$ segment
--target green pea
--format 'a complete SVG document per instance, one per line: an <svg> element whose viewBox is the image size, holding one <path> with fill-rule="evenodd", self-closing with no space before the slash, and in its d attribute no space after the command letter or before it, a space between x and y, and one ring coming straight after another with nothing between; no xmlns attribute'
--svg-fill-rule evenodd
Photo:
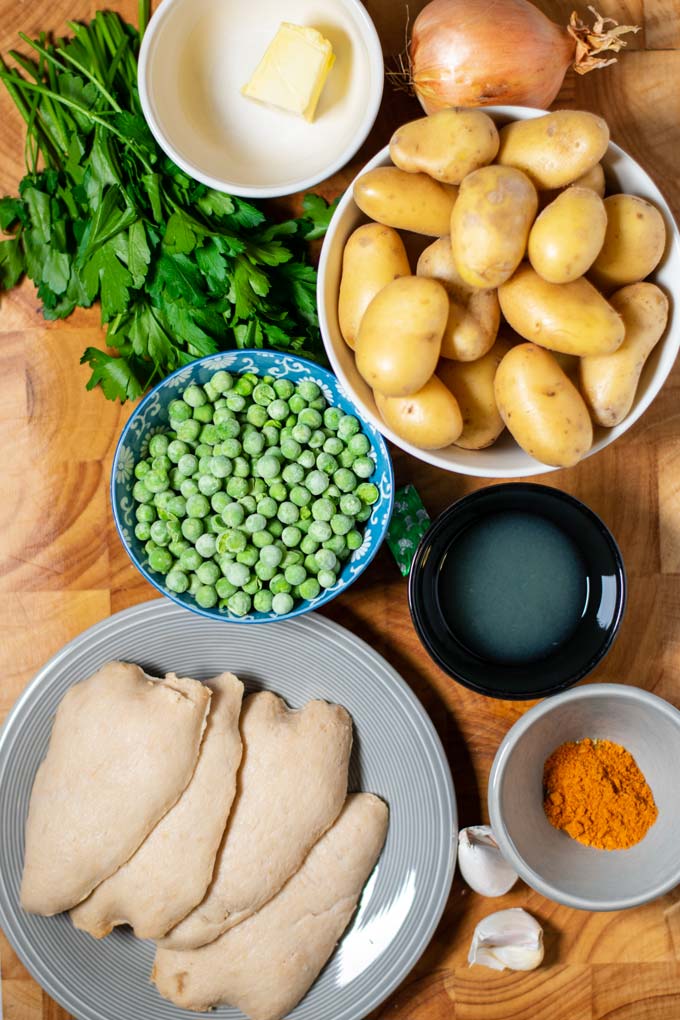
<svg viewBox="0 0 680 1020"><path fill-rule="evenodd" d="M266 496L268 490L266 482L260 478L251 478L250 484L251 488L251 494L256 497Z"/></svg>
<svg viewBox="0 0 680 1020"><path fill-rule="evenodd" d="M145 460L141 460L135 465L134 474L138 480L142 480L145 476L151 470L151 466L149 462Z"/></svg>
<svg viewBox="0 0 680 1020"><path fill-rule="evenodd" d="M344 448L338 456L338 461L341 467L349 468L354 464L355 456L348 448Z"/></svg>
<svg viewBox="0 0 680 1020"><path fill-rule="evenodd" d="M249 461L245 458L241 456L236 456L233 461L233 472L236 477L245 479L249 479L251 474L251 469Z"/></svg>
<svg viewBox="0 0 680 1020"><path fill-rule="evenodd" d="M264 588L253 595L253 607L257 612L268 613L272 610L273 596L270 590Z"/></svg>
<svg viewBox="0 0 680 1020"><path fill-rule="evenodd" d="M249 494L247 494L239 498L239 503L242 505L246 515L256 512L257 501L256 498Z"/></svg>
<svg viewBox="0 0 680 1020"><path fill-rule="evenodd" d="M339 558L346 551L346 541L344 535L335 533L323 544L324 549L331 551Z"/></svg>
<svg viewBox="0 0 680 1020"><path fill-rule="evenodd" d="M321 393L319 386L311 380L302 380L297 386L297 391L304 400L308 402L317 398Z"/></svg>
<svg viewBox="0 0 680 1020"><path fill-rule="evenodd" d="M251 611L252 601L250 595L242 591L237 591L229 597L227 601L227 607L230 613L238 617L246 616Z"/></svg>
<svg viewBox="0 0 680 1020"><path fill-rule="evenodd" d="M233 562L227 566L226 573L226 577L230 582L238 587L242 587L250 579L251 573L249 567L245 564L238 562Z"/></svg>
<svg viewBox="0 0 680 1020"><path fill-rule="evenodd" d="M285 458L291 461L296 461L302 451L302 448L299 442L292 438L281 438L281 452Z"/></svg>
<svg viewBox="0 0 680 1020"><path fill-rule="evenodd" d="M199 537L194 545L197 551L203 559L208 559L215 555L216 549L216 539L214 534L205 533Z"/></svg>
<svg viewBox="0 0 680 1020"><path fill-rule="evenodd" d="M358 480L354 472L347 468L339 468L333 475L333 480L335 484L342 493L351 493L356 487Z"/></svg>
<svg viewBox="0 0 680 1020"><path fill-rule="evenodd" d="M246 376L242 376L237 379L232 391L245 397L250 396L253 392L253 384Z"/></svg>
<svg viewBox="0 0 680 1020"><path fill-rule="evenodd" d="M274 389L266 383L260 383L253 389L252 396L256 404L264 407L265 408L277 397Z"/></svg>
<svg viewBox="0 0 680 1020"><path fill-rule="evenodd" d="M310 534L305 534L300 544L301 552L306 555L315 553L319 549L319 544Z"/></svg>
<svg viewBox="0 0 680 1020"><path fill-rule="evenodd" d="M330 524L323 520L314 520L310 526L308 532L309 536L317 542L322 543L330 538L333 533Z"/></svg>
<svg viewBox="0 0 680 1020"><path fill-rule="evenodd" d="M205 519L206 528L206 532L215 536L217 536L223 532L226 528L220 514L211 514Z"/></svg>
<svg viewBox="0 0 680 1020"><path fill-rule="evenodd" d="M163 520L157 520L150 526L150 538L159 546L167 546L172 539L168 530L167 523Z"/></svg>
<svg viewBox="0 0 680 1020"><path fill-rule="evenodd" d="M296 565L304 563L304 554L298 549L287 549L281 562L281 567L285 572L285 568L291 565Z"/></svg>
<svg viewBox="0 0 680 1020"><path fill-rule="evenodd" d="M308 425L297 423L291 428L291 435L294 440L300 444L306 444L310 439L312 432L311 428Z"/></svg>
<svg viewBox="0 0 680 1020"><path fill-rule="evenodd" d="M237 528L242 524L245 519L245 512L243 507L237 502L231 502L226 506L222 512L222 518L225 524L231 528Z"/></svg>
<svg viewBox="0 0 680 1020"><path fill-rule="evenodd" d="M197 440L201 430L201 423L194 419L190 419L181 422L176 431L178 439L191 444Z"/></svg>
<svg viewBox="0 0 680 1020"><path fill-rule="evenodd" d="M314 577L307 577L300 585L299 591L300 597L306 600L311 600L316 598L319 594L321 589L318 580Z"/></svg>
<svg viewBox="0 0 680 1020"><path fill-rule="evenodd" d="M338 562L335 553L326 548L320 548L316 554L316 559L320 569L325 570L335 570Z"/></svg>
<svg viewBox="0 0 680 1020"><path fill-rule="evenodd" d="M172 463L167 455L160 455L153 458L152 463L152 472L163 473L169 476L169 472L172 470Z"/></svg>
<svg viewBox="0 0 680 1020"><path fill-rule="evenodd" d="M278 502L282 502L286 500L288 492L286 485L279 481L274 481L269 488L269 496Z"/></svg>
<svg viewBox="0 0 680 1020"><path fill-rule="evenodd" d="M162 510L167 510L168 504L173 498L173 493L167 489L155 494L153 501L155 506L159 512Z"/></svg>
<svg viewBox="0 0 680 1020"><path fill-rule="evenodd" d="M210 504L206 496L199 492L189 497L186 501L186 512L189 518L204 518L210 513Z"/></svg>
<svg viewBox="0 0 680 1020"><path fill-rule="evenodd" d="M352 551L359 549L363 543L363 537L360 532L355 529L347 533L345 537L347 548Z"/></svg>
<svg viewBox="0 0 680 1020"><path fill-rule="evenodd" d="M257 512L262 515L268 520L276 517L278 506L277 501L270 496L264 496L257 502Z"/></svg>
<svg viewBox="0 0 680 1020"><path fill-rule="evenodd" d="M337 430L338 435L341 439L348 440L360 431L360 424L357 418L353 415L345 414L339 419Z"/></svg>
<svg viewBox="0 0 680 1020"><path fill-rule="evenodd" d="M143 503L136 507L135 514L138 522L152 523L157 518L156 509L151 504Z"/></svg>
<svg viewBox="0 0 680 1020"><path fill-rule="evenodd" d="M298 418L298 422L309 426L312 430L319 429L323 422L322 416L317 409L306 407L300 411Z"/></svg>
<svg viewBox="0 0 680 1020"><path fill-rule="evenodd" d="M265 516L259 513L255 513L250 515L246 518L244 526L247 531L252 534L263 531L266 527L267 520L266 520Z"/></svg>
<svg viewBox="0 0 680 1020"><path fill-rule="evenodd" d="M247 545L245 549L236 554L236 561L250 567L254 567L258 561L259 555L259 549L252 545Z"/></svg>
<svg viewBox="0 0 680 1020"><path fill-rule="evenodd" d="M221 444L230 442L235 439L240 435L241 429L239 422L234 418L230 418L216 425L217 434ZM220 452L224 453L228 456L228 448L222 447Z"/></svg>
<svg viewBox="0 0 680 1020"><path fill-rule="evenodd" d="M312 450L321 450L323 447L327 437L324 431L320 429L316 429L312 433L307 445Z"/></svg>
<svg viewBox="0 0 680 1020"><path fill-rule="evenodd" d="M262 581L256 576L251 576L250 580L243 586L243 591L249 595L253 596L262 589Z"/></svg>
<svg viewBox="0 0 680 1020"><path fill-rule="evenodd" d="M249 486L248 482L244 477L233 476L228 479L226 486L226 491L228 495L234 499L239 499L247 495Z"/></svg>
<svg viewBox="0 0 680 1020"><path fill-rule="evenodd" d="M222 533L218 538L217 543L217 549L218 553L231 553L236 554L243 551L246 547L247 543L247 538L244 532L237 529L232 529Z"/></svg>
<svg viewBox="0 0 680 1020"><path fill-rule="evenodd" d="M280 422L284 420L288 417L289 411L288 405L283 399L275 399L267 406L267 411L270 419L274 421Z"/></svg>
<svg viewBox="0 0 680 1020"><path fill-rule="evenodd" d="M213 424L206 424L200 434L201 443L211 448L215 446L220 440L217 427Z"/></svg>
<svg viewBox="0 0 680 1020"><path fill-rule="evenodd" d="M307 573L313 575L317 575L320 568L317 562L315 554L306 554L304 561L304 565Z"/></svg>
<svg viewBox="0 0 680 1020"><path fill-rule="evenodd" d="M323 451L337 457L342 452L345 447L343 442L336 436L330 436L324 440Z"/></svg>
<svg viewBox="0 0 680 1020"><path fill-rule="evenodd" d="M371 505L375 504L379 498L379 491L373 483L368 483L364 482L358 486L355 492L356 495L364 504Z"/></svg>
<svg viewBox="0 0 680 1020"><path fill-rule="evenodd" d="M195 548L192 546L182 552L179 558L178 567L183 571L187 572L196 571L202 562L202 558Z"/></svg>
<svg viewBox="0 0 680 1020"><path fill-rule="evenodd" d="M324 411L323 418L323 422L326 428L334 432L337 431L339 423L343 416L343 411L338 407L329 407Z"/></svg>
<svg viewBox="0 0 680 1020"><path fill-rule="evenodd" d="M259 560L255 565L254 568L256 576L263 582L270 582L276 574L277 570L277 566L271 566Z"/></svg>
<svg viewBox="0 0 680 1020"><path fill-rule="evenodd" d="M235 415L233 411L226 407L226 402L220 406L216 405L216 409L213 415L213 423L218 429L218 433L221 439L225 438L219 431L220 426L229 421L235 421Z"/></svg>
<svg viewBox="0 0 680 1020"><path fill-rule="evenodd" d="M204 533L205 527L202 519L193 517L187 517L182 521L181 530L183 537L189 541L195 543L198 538Z"/></svg>
<svg viewBox="0 0 680 1020"><path fill-rule="evenodd" d="M152 457L162 456L167 454L169 443L168 437L163 433L159 433L152 436L149 441L149 455Z"/></svg>
<svg viewBox="0 0 680 1020"><path fill-rule="evenodd" d="M183 571L174 567L167 575L165 579L165 583L168 589L174 593L181 594L187 591L190 583L187 574Z"/></svg>
<svg viewBox="0 0 680 1020"><path fill-rule="evenodd" d="M262 432L265 437L265 441L268 447L274 446L278 443L279 435L279 430L275 425L266 423L262 428Z"/></svg>
<svg viewBox="0 0 680 1020"><path fill-rule="evenodd" d="M224 394L232 388L233 384L232 376L226 370L219 370L211 377L210 382L214 390L220 394Z"/></svg>
<svg viewBox="0 0 680 1020"><path fill-rule="evenodd" d="M279 505L277 515L279 520L286 525L295 524L299 518L299 509L291 500L285 500Z"/></svg>
<svg viewBox="0 0 680 1020"><path fill-rule="evenodd" d="M287 582L293 586L299 585L303 583L307 576L307 573L303 565L299 564L291 564L284 569L284 576Z"/></svg>
<svg viewBox="0 0 680 1020"><path fill-rule="evenodd" d="M291 589L291 585L287 582L283 573L280 573L275 575L269 583L269 590L275 595L281 593L289 593Z"/></svg>
<svg viewBox="0 0 680 1020"><path fill-rule="evenodd" d="M358 523L363 523L370 519L372 515L372 509L370 505L364 505L360 511L355 515L355 521Z"/></svg>
<svg viewBox="0 0 680 1020"><path fill-rule="evenodd" d="M280 538L283 531L284 526L278 519L274 519L269 522L268 529L276 539Z"/></svg>
<svg viewBox="0 0 680 1020"><path fill-rule="evenodd" d="M210 405L214 405L214 403L219 396L219 392L212 384L211 380L208 380L203 386L204 391L206 395L208 401Z"/></svg>
<svg viewBox="0 0 680 1020"><path fill-rule="evenodd" d="M213 477L217 479L223 479L227 477L232 473L233 468L232 461L226 456L222 454L216 456L212 456L209 460L208 470Z"/></svg>
<svg viewBox="0 0 680 1020"><path fill-rule="evenodd" d="M292 463L290 464L286 464L281 473L282 478L287 484L292 486L301 482L304 478L305 472L303 466L298 463Z"/></svg>
<svg viewBox="0 0 680 1020"><path fill-rule="evenodd" d="M281 539L286 546L290 548L298 545L301 540L302 536L300 529L294 526L288 526L283 529L281 536Z"/></svg>
<svg viewBox="0 0 680 1020"><path fill-rule="evenodd" d="M246 411L246 418L247 422L258 428L262 428L268 419L266 408L257 404L251 404Z"/></svg>
<svg viewBox="0 0 680 1020"><path fill-rule="evenodd" d="M228 408L236 412L240 412L243 411L246 405L246 400L243 395L230 391L226 398Z"/></svg>
<svg viewBox="0 0 680 1020"><path fill-rule="evenodd" d="M168 409L169 418L178 422L185 421L191 417L191 410L187 404L181 399L177 399L170 402Z"/></svg>
<svg viewBox="0 0 680 1020"><path fill-rule="evenodd" d="M166 491L169 487L169 479L166 471L162 470L152 470L145 476L143 483L136 483L135 488L140 485L144 485L149 492L154 494Z"/></svg>
<svg viewBox="0 0 680 1020"><path fill-rule="evenodd" d="M309 407L314 409L320 412L324 412L328 405L327 400L322 396L320 396L309 402Z"/></svg>
<svg viewBox="0 0 680 1020"><path fill-rule="evenodd" d="M316 458L314 452L310 449L303 449L303 450L298 459L298 464L302 466L306 471L314 467Z"/></svg>
<svg viewBox="0 0 680 1020"><path fill-rule="evenodd" d="M317 579L319 584L322 588L327 589L333 587L337 581L337 577L335 571L323 569L318 572Z"/></svg>
<svg viewBox="0 0 680 1020"><path fill-rule="evenodd" d="M212 422L212 418L213 412L211 403L207 403L195 408L193 411L193 419L203 425L205 425Z"/></svg>
<svg viewBox="0 0 680 1020"><path fill-rule="evenodd" d="M228 599L232 595L239 589L229 581L225 576L218 579L215 585L216 590L219 597L222 600Z"/></svg>
<svg viewBox="0 0 680 1020"><path fill-rule="evenodd" d="M189 578L189 585L188 594L195 597L196 593L201 586L201 583L196 573L192 573Z"/></svg>
<svg viewBox="0 0 680 1020"><path fill-rule="evenodd" d="M271 544L260 549L259 557L261 562L267 566L275 568L279 566L283 558L283 552L278 546Z"/></svg>
<svg viewBox="0 0 680 1020"><path fill-rule="evenodd" d="M179 459L177 466L178 471L183 475L189 477L193 475L197 471L198 465L198 460L194 454L186 453Z"/></svg>
<svg viewBox="0 0 680 1020"><path fill-rule="evenodd" d="M218 566L214 561L209 560L204 562L197 568L196 573L203 585L207 585L214 586L220 577L220 570Z"/></svg>
<svg viewBox="0 0 680 1020"><path fill-rule="evenodd" d="M214 512L221 515L227 506L231 504L231 500L227 493L223 491L218 491L211 497L211 507Z"/></svg>
<svg viewBox="0 0 680 1020"><path fill-rule="evenodd" d="M148 554L149 566L155 571L165 574L169 572L173 564L173 558L167 549L163 548L155 548Z"/></svg>
<svg viewBox="0 0 680 1020"><path fill-rule="evenodd" d="M335 512L335 508L333 502L327 498L323 497L314 501L311 505L311 512L314 520L320 522L329 522Z"/></svg>
<svg viewBox="0 0 680 1020"><path fill-rule="evenodd" d="M288 400L293 395L295 388L292 382L287 379L278 379L274 382L273 387L278 397L284 400Z"/></svg>
<svg viewBox="0 0 680 1020"><path fill-rule="evenodd" d="M194 595L195 600L201 608L208 609L214 608L218 601L217 591L213 585L204 584L200 584Z"/></svg>
<svg viewBox="0 0 680 1020"><path fill-rule="evenodd" d="M261 432L253 431L243 438L243 450L251 456L258 456L265 449L265 439Z"/></svg>
<svg viewBox="0 0 680 1020"><path fill-rule="evenodd" d="M330 522L331 528L336 535L345 535L353 528L353 519L343 514L334 514Z"/></svg>
<svg viewBox="0 0 680 1020"><path fill-rule="evenodd" d="M199 385L191 384L183 391L183 399L190 407L194 408L203 405L208 401L204 391Z"/></svg>
<svg viewBox="0 0 680 1020"><path fill-rule="evenodd" d="M185 478L180 485L180 494L186 499L198 493L198 488L197 483L194 478Z"/></svg>
<svg viewBox="0 0 680 1020"><path fill-rule="evenodd" d="M375 463L369 456L360 456L353 461L352 468L353 472L358 478L365 479L369 478L375 472Z"/></svg>
<svg viewBox="0 0 680 1020"><path fill-rule="evenodd" d="M285 615L291 612L294 606L294 601L289 593L279 592L273 596L272 603L272 611L277 615Z"/></svg>
<svg viewBox="0 0 680 1020"><path fill-rule="evenodd" d="M182 537L177 537L172 540L168 546L168 550L175 559L179 559L182 554L186 549L191 548L190 543Z"/></svg>
<svg viewBox="0 0 680 1020"><path fill-rule="evenodd" d="M139 521L136 525L134 530L135 536L139 541L144 542L148 541L151 536L151 526L149 522Z"/></svg>
<svg viewBox="0 0 680 1020"><path fill-rule="evenodd" d="M262 478L266 480L275 478L279 473L279 463L276 457L269 454L267 454L255 463L255 467L256 473Z"/></svg>
<svg viewBox="0 0 680 1020"><path fill-rule="evenodd" d="M288 401L291 412L292 412L298 415L307 405L307 403L299 393L294 393Z"/></svg>
<svg viewBox="0 0 680 1020"><path fill-rule="evenodd" d="M336 501L340 499L342 494L339 489L335 483L331 483L325 493L326 498Z"/></svg>
<svg viewBox="0 0 680 1020"><path fill-rule="evenodd" d="M318 469L314 469L307 476L305 480L305 484L310 493L317 496L322 494L328 487L330 483L328 475L324 472Z"/></svg>
<svg viewBox="0 0 680 1020"><path fill-rule="evenodd" d="M221 489L221 480L209 474L207 475L203 475L198 479L198 483L199 492L205 496L210 498L218 491Z"/></svg>
<svg viewBox="0 0 680 1020"><path fill-rule="evenodd" d="M274 537L269 530L263 529L253 534L251 540L253 544L257 549L261 549L268 545L272 544Z"/></svg>
<svg viewBox="0 0 680 1020"><path fill-rule="evenodd" d="M300 508L308 505L312 499L312 495L308 488L302 485L294 485L290 492L290 501Z"/></svg>

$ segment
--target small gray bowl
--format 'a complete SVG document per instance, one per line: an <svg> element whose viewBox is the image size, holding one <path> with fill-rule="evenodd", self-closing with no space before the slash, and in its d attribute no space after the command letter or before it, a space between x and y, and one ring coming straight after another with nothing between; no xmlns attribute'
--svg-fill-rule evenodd
<svg viewBox="0 0 680 1020"><path fill-rule="evenodd" d="M610 684L595 684L561 693L533 707L514 724L499 746L490 774L488 800L491 825L503 854L527 884L547 898L577 909L606 911L630 908L655 899L680 883L680 801L677 795L677 777L680 772L680 711L661 698L636 687ZM652 790L658 810L658 818L642 841L628 850L610 851L587 848L550 825L543 811L542 773L545 760L562 743L587 737L609 739L623 746L632 754Z"/></svg>

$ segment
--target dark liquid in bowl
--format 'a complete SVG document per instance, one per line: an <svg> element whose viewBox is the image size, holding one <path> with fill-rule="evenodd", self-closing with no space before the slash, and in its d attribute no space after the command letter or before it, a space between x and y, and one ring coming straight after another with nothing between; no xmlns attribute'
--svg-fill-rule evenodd
<svg viewBox="0 0 680 1020"><path fill-rule="evenodd" d="M588 575L586 566L573 541L561 528L543 516L519 511L506 511L482 515L456 537L440 563L438 592L441 611L453 636L472 653L488 660L503 663L528 663L545 658L567 642L583 616L588 596Z"/></svg>

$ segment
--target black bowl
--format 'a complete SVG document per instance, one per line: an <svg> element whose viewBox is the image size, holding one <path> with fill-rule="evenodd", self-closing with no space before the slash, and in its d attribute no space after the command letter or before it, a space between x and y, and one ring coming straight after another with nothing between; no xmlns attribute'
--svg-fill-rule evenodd
<svg viewBox="0 0 680 1020"><path fill-rule="evenodd" d="M517 700L538 698L567 689L590 673L609 650L620 625L626 603L626 579L622 556L613 536L598 516L583 503L560 490L529 483L508 483L477 490L453 504L438 517L420 541L409 575L409 606L416 631L431 657L454 680L479 693L496 698ZM517 511L547 520L570 540L583 575L583 608L567 638L538 657L515 658L486 655L464 643L451 620L455 614L442 606L443 569L447 555L455 555L454 545L472 525L481 523L485 516ZM450 608L455 602L448 584L444 596ZM560 575L554 577L554 585L560 585Z"/></svg>

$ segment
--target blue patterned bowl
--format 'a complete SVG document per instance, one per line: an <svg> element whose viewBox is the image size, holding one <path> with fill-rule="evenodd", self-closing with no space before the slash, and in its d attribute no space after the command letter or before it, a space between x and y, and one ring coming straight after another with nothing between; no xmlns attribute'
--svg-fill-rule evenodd
<svg viewBox="0 0 680 1020"><path fill-rule="evenodd" d="M200 615L235 623L258 623L292 618L316 609L333 599L356 580L373 559L385 536L393 508L394 479L391 461L384 439L375 427L361 418L363 429L371 443L377 469L370 480L379 488L380 497L372 509L372 515L364 525L364 542L346 562L335 586L324 590L313 600L298 602L290 613L284 616L254 612L242 617L231 616L226 610L201 608L189 594L178 595L166 589L159 574L150 572L142 543L135 536L135 506L131 492L134 481L134 465L146 452L150 436L168 427L167 407L191 383L204 384L212 374L221 369L237 374L247 372L295 381L312 380L318 385L329 404L336 405L348 413L358 415L357 410L336 379L329 371L305 359L270 351L242 350L208 356L178 370L160 383L142 400L123 430L114 457L111 479L111 498L115 522L121 541L136 567L150 583L169 599Z"/></svg>

